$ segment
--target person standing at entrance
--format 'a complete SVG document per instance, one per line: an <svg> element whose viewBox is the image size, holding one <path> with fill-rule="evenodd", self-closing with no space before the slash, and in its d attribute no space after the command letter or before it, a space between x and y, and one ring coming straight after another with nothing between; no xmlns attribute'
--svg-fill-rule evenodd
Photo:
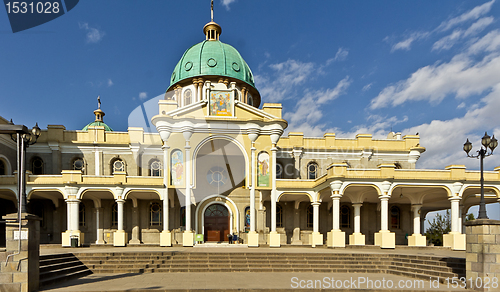
<svg viewBox="0 0 500 292"><path fill-rule="evenodd" d="M228 239L228 243L231 244L232 244L233 235L230 233L227 235Z"/></svg>

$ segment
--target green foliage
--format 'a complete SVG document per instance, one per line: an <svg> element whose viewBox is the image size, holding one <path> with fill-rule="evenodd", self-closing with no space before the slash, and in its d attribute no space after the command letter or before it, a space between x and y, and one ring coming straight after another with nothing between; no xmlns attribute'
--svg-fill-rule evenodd
<svg viewBox="0 0 500 292"><path fill-rule="evenodd" d="M430 227L426 230L425 235L430 242L437 246L443 246L443 234L448 234L451 230L451 223L449 210L447 210L445 215L437 214L435 218L429 223Z"/></svg>
<svg viewBox="0 0 500 292"><path fill-rule="evenodd" d="M473 214L472 213L468 213L466 216L465 220L466 222L468 221L475 220L475 218Z"/></svg>

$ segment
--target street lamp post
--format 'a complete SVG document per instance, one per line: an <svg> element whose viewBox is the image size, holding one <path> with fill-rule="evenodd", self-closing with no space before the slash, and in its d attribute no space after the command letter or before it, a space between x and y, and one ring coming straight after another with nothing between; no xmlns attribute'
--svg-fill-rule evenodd
<svg viewBox="0 0 500 292"><path fill-rule="evenodd" d="M490 137L485 131L485 134L481 140L482 147L477 151L477 155L470 155L469 153L472 149L472 143L467 139L466 144L465 142L463 148L469 158L476 158L480 159L480 169L481 177L480 175L481 191L481 195L479 211L478 218L476 219L489 219L487 215L485 204L484 193L484 185L483 166L483 162L484 158L489 156L493 154L494 149L498 146L498 142L493 135L490 139ZM491 150L488 154L488 147Z"/></svg>
<svg viewBox="0 0 500 292"><path fill-rule="evenodd" d="M0 125L0 134L10 134L12 140L16 142L17 146L17 170L18 192L18 214L26 213L26 187L26 178L25 174L26 170L25 164L26 150L27 147L35 143L40 135L41 131L37 124L29 131L26 126L22 125L16 125L11 122L10 124L4 124Z"/></svg>

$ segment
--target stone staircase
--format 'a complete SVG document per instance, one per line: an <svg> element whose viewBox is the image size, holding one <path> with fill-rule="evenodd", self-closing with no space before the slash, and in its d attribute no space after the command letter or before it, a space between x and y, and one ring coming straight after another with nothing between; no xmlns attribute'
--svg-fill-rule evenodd
<svg viewBox="0 0 500 292"><path fill-rule="evenodd" d="M313 272L336 273L385 273L426 280L438 277L444 282L446 278L459 277L465 277L465 260L458 258L447 258L432 256L385 254L364 254L360 253L346 254L320 253L229 253L149 252L124 252L122 253L80 253L75 255L84 265L94 273L152 273L201 272Z"/></svg>
<svg viewBox="0 0 500 292"><path fill-rule="evenodd" d="M67 280L82 277L93 273L73 254L68 253L63 254L41 255L39 260L40 264L39 268L40 274L39 278L40 287L44 287Z"/></svg>

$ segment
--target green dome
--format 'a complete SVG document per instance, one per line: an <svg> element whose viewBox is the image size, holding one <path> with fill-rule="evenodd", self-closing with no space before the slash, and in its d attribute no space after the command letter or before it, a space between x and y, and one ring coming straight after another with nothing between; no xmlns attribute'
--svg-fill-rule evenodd
<svg viewBox="0 0 500 292"><path fill-rule="evenodd" d="M108 125L103 122L98 121L94 121L85 126L82 130L83 131L88 131L88 127L95 126L104 126L105 131L113 132L111 131L113 131Z"/></svg>
<svg viewBox="0 0 500 292"><path fill-rule="evenodd" d="M171 77L170 87L178 82L189 78L201 76L221 76L234 78L244 82L255 88L253 75L249 67L235 48L229 45L216 40L206 40L193 46L186 51L176 66Z"/></svg>

